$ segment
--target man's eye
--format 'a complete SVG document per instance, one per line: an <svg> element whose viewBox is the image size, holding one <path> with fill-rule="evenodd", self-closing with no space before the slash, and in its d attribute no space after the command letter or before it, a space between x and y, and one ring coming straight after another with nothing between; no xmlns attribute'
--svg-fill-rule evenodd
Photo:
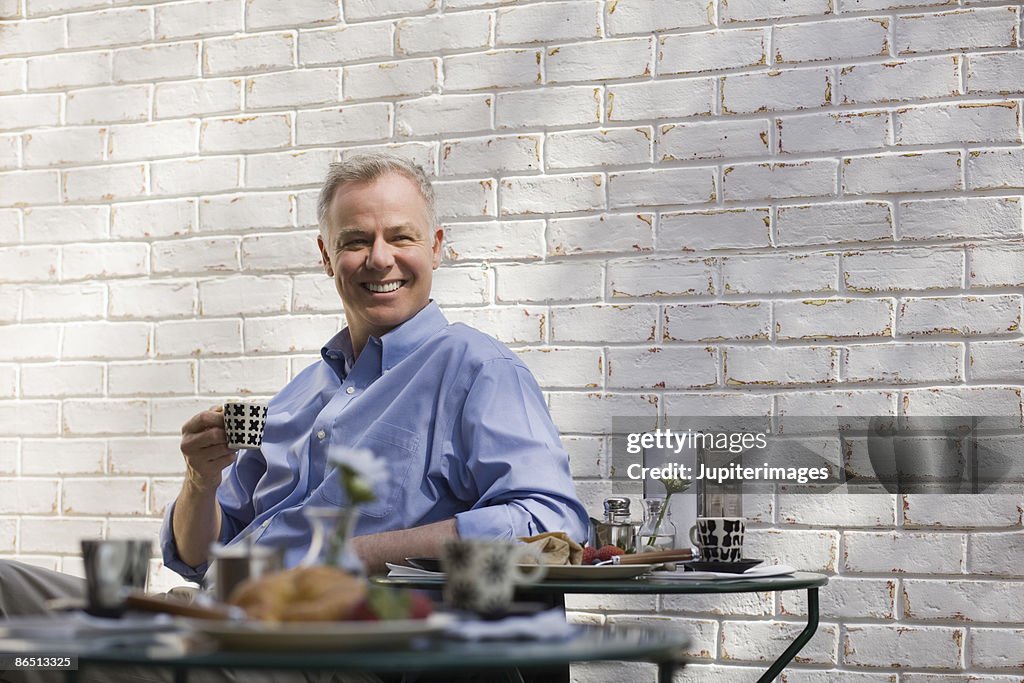
<svg viewBox="0 0 1024 683"><path fill-rule="evenodd" d="M357 248L365 245L368 242L364 239L353 239L345 242L343 246L346 248Z"/></svg>

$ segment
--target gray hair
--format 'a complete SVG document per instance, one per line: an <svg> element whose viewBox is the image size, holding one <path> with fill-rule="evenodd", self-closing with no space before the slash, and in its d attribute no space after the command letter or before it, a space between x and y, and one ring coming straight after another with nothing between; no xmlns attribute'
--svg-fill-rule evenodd
<svg viewBox="0 0 1024 683"><path fill-rule="evenodd" d="M388 173L400 173L416 183L425 202L429 224L428 231L432 231L437 224L435 209L435 195L430 179L420 165L406 159L388 153L367 153L353 156L340 162L330 164L327 176L322 186L318 199L317 216L321 234L325 235L329 226L328 215L332 199L338 188L344 184L370 182Z"/></svg>

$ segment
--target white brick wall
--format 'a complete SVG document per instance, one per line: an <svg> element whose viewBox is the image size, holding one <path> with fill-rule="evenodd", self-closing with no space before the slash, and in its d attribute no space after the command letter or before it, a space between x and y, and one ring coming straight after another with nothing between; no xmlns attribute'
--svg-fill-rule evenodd
<svg viewBox="0 0 1024 683"><path fill-rule="evenodd" d="M194 412L235 394L270 395L306 364L343 321L333 285L320 271L314 240L316 191L328 163L365 149L393 149L438 173L438 207L447 235L434 293L451 318L478 326L517 348L538 377L571 452L581 495L595 513L608 488L607 445L600 436L614 415L728 414L1021 412L1021 296L1024 292L1021 4L989 0L183 0L0 0L0 555L79 573L78 537L151 533L178 485L177 429ZM819 635L782 679L788 683L929 683L1019 681L1024 637L1021 501L999 496L803 499L791 496L762 501L751 521L751 553L830 573ZM747 681L796 629L805 607L799 595L573 599L579 620L630 621L657 612L695 635L686 681ZM580 666L579 681L652 679L649 666Z"/></svg>

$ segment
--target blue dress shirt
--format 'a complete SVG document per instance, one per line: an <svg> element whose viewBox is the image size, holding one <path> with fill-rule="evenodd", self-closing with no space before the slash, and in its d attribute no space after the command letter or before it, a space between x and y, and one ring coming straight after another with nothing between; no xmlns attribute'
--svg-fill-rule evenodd
<svg viewBox="0 0 1024 683"><path fill-rule="evenodd" d="M346 501L333 468L328 471L327 452L334 447L369 448L387 463L390 479L373 503L361 505L355 535L410 528L455 517L459 536L502 539L562 529L580 542L587 537L588 515L576 496L566 454L535 379L523 363L496 339L463 324L450 324L433 301L412 318L379 338L371 337L356 361L347 328L338 334L321 351L322 359L305 369L270 401L262 447L240 451L235 463L226 469L216 496L223 510L220 542L228 545L245 541L285 548L285 565L296 566L309 548L311 532L302 510L307 506L344 506ZM161 536L164 564L188 580L199 581L209 566L190 567L179 558L171 526L173 503L165 515Z"/></svg>

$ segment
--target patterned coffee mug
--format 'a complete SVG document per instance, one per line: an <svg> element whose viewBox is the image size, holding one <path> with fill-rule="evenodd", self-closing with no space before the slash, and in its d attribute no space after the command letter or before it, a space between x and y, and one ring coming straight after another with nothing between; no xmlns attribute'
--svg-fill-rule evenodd
<svg viewBox="0 0 1024 683"><path fill-rule="evenodd" d="M442 568L448 576L443 591L444 602L455 609L469 611L485 615L499 615L506 611L511 603L516 585L527 585L540 581L547 573L543 558L539 552L524 545L500 541L489 541L473 539L451 539L444 544L441 559ZM528 555L538 562L527 571L520 563L523 557Z"/></svg>
<svg viewBox="0 0 1024 683"><path fill-rule="evenodd" d="M244 448L259 448L261 444L267 415L267 403L257 401L239 401L226 402L223 407L224 421L228 444L228 448L236 450Z"/></svg>
<svg viewBox="0 0 1024 683"><path fill-rule="evenodd" d="M738 517L701 517L696 519L696 524L689 529L689 537L691 542L699 548L701 561L733 562L743 559L742 549L745 530L745 519Z"/></svg>

